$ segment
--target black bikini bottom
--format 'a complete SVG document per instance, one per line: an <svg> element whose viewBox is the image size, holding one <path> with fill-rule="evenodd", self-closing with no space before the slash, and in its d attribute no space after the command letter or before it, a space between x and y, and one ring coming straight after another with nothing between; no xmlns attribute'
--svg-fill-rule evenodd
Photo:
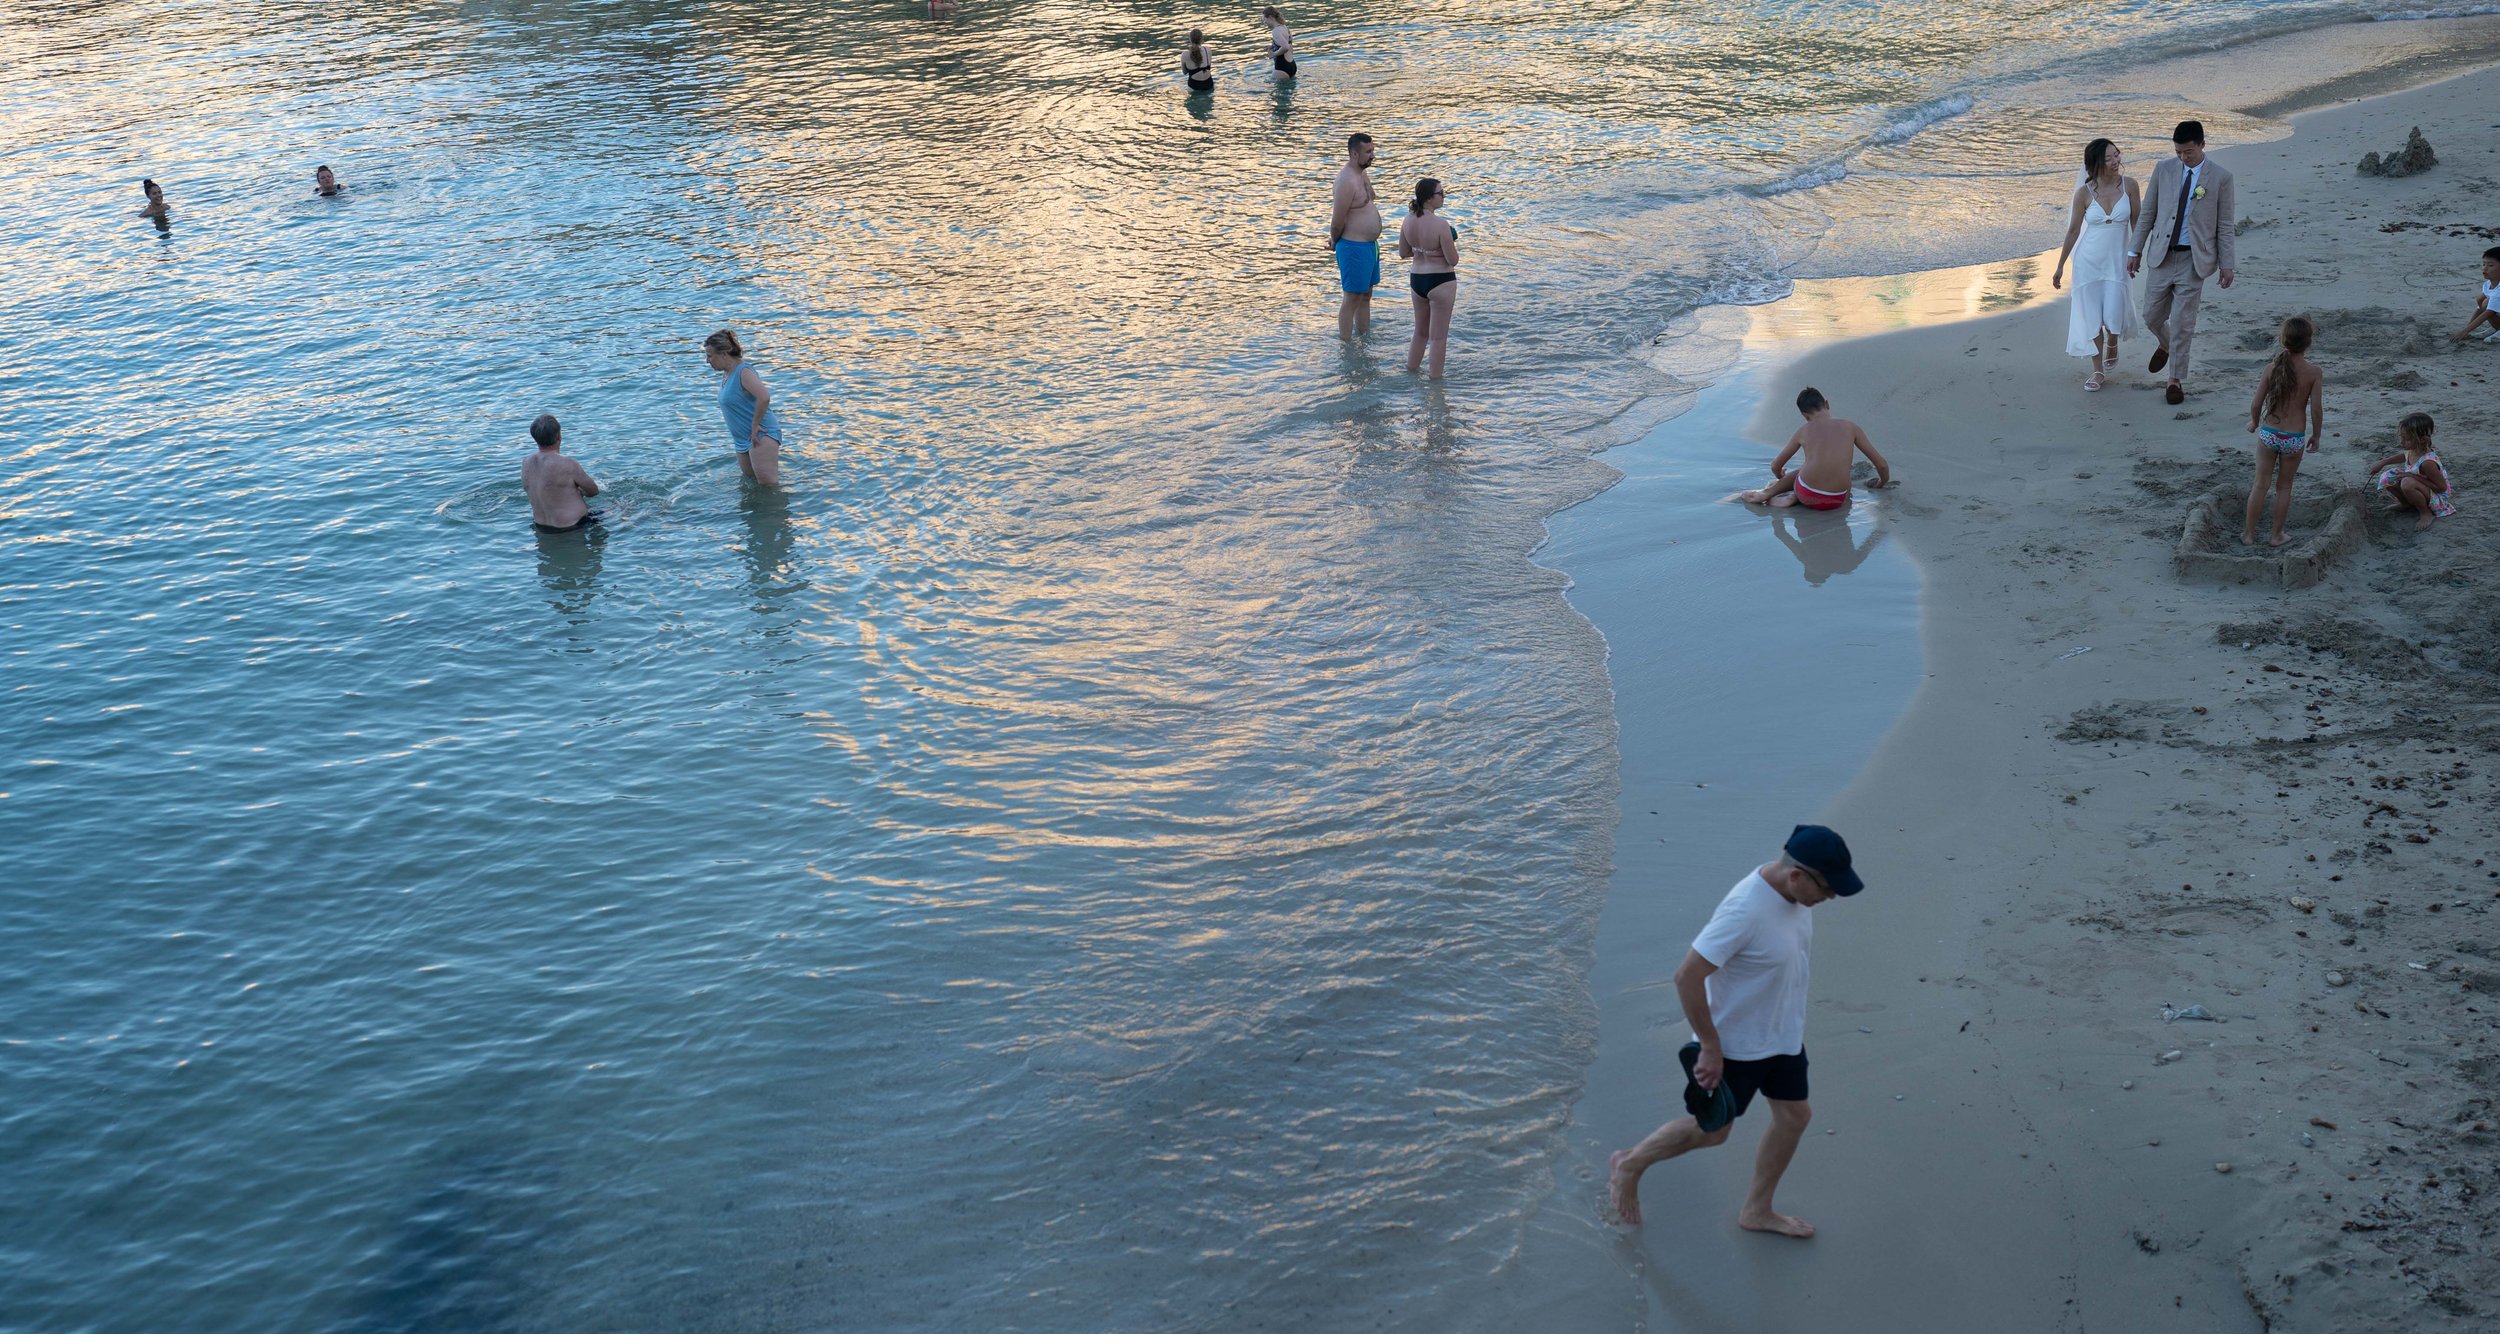
<svg viewBox="0 0 2500 1334"><path fill-rule="evenodd" d="M1274 68L1288 77L1295 77L1298 73L1298 63L1279 54L1273 60Z"/></svg>
<svg viewBox="0 0 2500 1334"><path fill-rule="evenodd" d="M1196 93L1211 92L1215 85L1211 77L1203 81L1196 79L1189 79L1187 85L1191 92Z"/></svg>
<svg viewBox="0 0 2500 1334"><path fill-rule="evenodd" d="M1427 296L1436 288L1446 283L1454 282L1458 275L1453 272L1442 273L1410 273L1410 287L1418 297Z"/></svg>
<svg viewBox="0 0 2500 1334"><path fill-rule="evenodd" d="M560 526L553 526L533 521L533 527L538 531L544 533L558 533L578 531L597 525L602 521L603 511L591 510L585 513L582 518L570 525Z"/></svg>

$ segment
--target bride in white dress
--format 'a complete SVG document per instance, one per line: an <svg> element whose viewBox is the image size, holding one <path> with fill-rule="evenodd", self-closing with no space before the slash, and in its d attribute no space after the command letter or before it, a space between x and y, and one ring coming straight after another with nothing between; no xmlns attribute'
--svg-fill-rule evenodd
<svg viewBox="0 0 2500 1334"><path fill-rule="evenodd" d="M2087 390L2101 390L2107 375L2115 372L2119 340L2143 332L2131 295L2125 256L2128 233L2140 202L2139 184L2124 175L2121 150L2110 140L2102 137L2085 147L2083 171L2074 194L2066 236L2051 284L2060 288L2070 256L2074 269L2068 340L2068 355L2092 357L2094 367L2084 383Z"/></svg>

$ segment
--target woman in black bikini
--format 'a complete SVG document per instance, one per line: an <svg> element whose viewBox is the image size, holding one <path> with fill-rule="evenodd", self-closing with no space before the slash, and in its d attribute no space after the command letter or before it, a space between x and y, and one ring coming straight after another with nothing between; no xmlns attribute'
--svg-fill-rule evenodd
<svg viewBox="0 0 2500 1334"><path fill-rule="evenodd" d="M1188 35L1188 45L1180 66L1191 94L1210 93L1214 87L1210 57L1203 47L1203 32L1193 28Z"/></svg>
<svg viewBox="0 0 2500 1334"><path fill-rule="evenodd" d="M1289 80L1298 74L1298 64L1292 56L1292 35L1276 7L1268 6L1261 11L1271 33L1271 56L1274 70Z"/></svg>
<svg viewBox="0 0 2500 1334"><path fill-rule="evenodd" d="M1399 232L1398 250L1401 257L1410 260L1410 286L1414 295L1415 329L1406 366L1410 374L1419 370L1429 349L1431 379L1441 379L1452 312L1455 302L1456 267L1459 259L1455 227L1436 213L1446 198L1439 180L1427 177L1419 183Z"/></svg>

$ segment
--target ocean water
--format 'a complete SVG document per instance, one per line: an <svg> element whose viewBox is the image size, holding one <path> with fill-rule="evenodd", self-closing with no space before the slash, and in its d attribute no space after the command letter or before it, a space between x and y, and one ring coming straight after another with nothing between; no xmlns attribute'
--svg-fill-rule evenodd
<svg viewBox="0 0 2500 1334"><path fill-rule="evenodd" d="M2419 79L2491 51L2493 24L2460 19L2320 29L2407 6L2234 1L1294 6L1303 77L1275 84L1252 10L1017 4L289 4L15 4L0 23L0 933L0 1325L42 1330L1497 1328L1482 1297L1542 1201L1595 1034L1586 976L1614 831L1615 733L1602 644L1531 558L1546 516L1608 481L1595 456L1691 400L1707 305L1777 298L1791 279L2015 255L2052 243L2075 145L2105 131L2144 151L2197 111L2224 145L2281 131L2261 110L2331 79ZM1466 252L1449 383L1405 377L1403 271L1394 263L1368 348L1334 344L1326 187L1346 132L1375 134L1383 199L1443 177ZM792 435L785 491L739 485L696 344L721 325L745 335ZM541 410L610 492L600 532L535 536L514 475ZM1217 49L1218 91L1181 96L1177 39L1197 22ZM171 221L138 219L140 176L166 184ZM1661 580L1708 579L1707 566L1661 548ZM313 198L318 161L351 188Z"/></svg>

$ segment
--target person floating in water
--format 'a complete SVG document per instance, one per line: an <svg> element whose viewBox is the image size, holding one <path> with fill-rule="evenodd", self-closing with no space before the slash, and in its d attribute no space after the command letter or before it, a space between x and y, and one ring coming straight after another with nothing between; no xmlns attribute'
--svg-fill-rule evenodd
<svg viewBox="0 0 2500 1334"><path fill-rule="evenodd" d="M143 179L142 186L147 203L139 212L139 216L163 221L170 216L170 206L166 200L163 188L151 178Z"/></svg>
<svg viewBox="0 0 2500 1334"><path fill-rule="evenodd" d="M1371 295L1382 277L1378 240L1384 225L1367 170L1375 158L1375 146L1370 135L1357 132L1349 136L1347 162L1336 175L1330 233L1343 293L1338 319L1341 339L1369 332Z"/></svg>
<svg viewBox="0 0 2500 1334"><path fill-rule="evenodd" d="M743 475L763 485L774 486L780 483L779 457L783 436L777 417L771 409L771 393L754 368L745 364L742 345L733 331L723 329L706 337L703 347L709 366L724 375L718 399Z"/></svg>
<svg viewBox="0 0 2500 1334"><path fill-rule="evenodd" d="M1193 28L1188 35L1188 41L1181 65L1189 92L1194 95L1212 92L1215 85L1209 53L1205 50L1202 30Z"/></svg>
<svg viewBox="0 0 2500 1334"><path fill-rule="evenodd" d="M1771 463L1776 480L1772 486L1740 493L1738 498L1750 503L1783 507L1797 505L1816 510L1839 509L1851 503L1853 455L1862 451L1878 472L1877 488L1891 485L1890 466L1855 423L1832 416L1829 402L1819 390L1809 387L1801 391L1795 403L1806 421ZM1803 453L1797 472L1786 472L1787 462Z"/></svg>
<svg viewBox="0 0 2500 1334"><path fill-rule="evenodd" d="M1298 75L1298 64L1293 57L1291 31L1282 18L1279 10L1272 5L1261 10L1271 35L1271 57L1274 70L1288 80Z"/></svg>
<svg viewBox="0 0 2500 1334"><path fill-rule="evenodd" d="M538 447L522 464L522 483L529 498L534 523L541 531L558 532L584 528L599 521L600 514L589 509L585 501L600 494L600 488L579 463L561 454L561 428L557 417L544 413L534 420L528 431Z"/></svg>
<svg viewBox="0 0 2500 1334"><path fill-rule="evenodd" d="M326 165L316 167L315 177L315 193L320 196L328 197L340 195L345 188L336 178L332 168Z"/></svg>

